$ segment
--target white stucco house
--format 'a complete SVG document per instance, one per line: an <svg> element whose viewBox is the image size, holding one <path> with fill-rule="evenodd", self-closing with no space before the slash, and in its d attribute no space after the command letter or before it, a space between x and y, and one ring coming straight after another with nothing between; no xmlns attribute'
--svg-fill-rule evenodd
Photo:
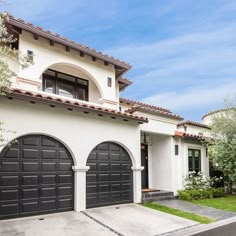
<svg viewBox="0 0 236 236"><path fill-rule="evenodd" d="M4 122L4 128L15 132L6 133L6 137L9 141L16 140L13 144L0 147L0 219L72 210L81 211L89 208L134 202L139 204L142 199L142 190L149 191L162 190L176 193L177 190L183 188L183 179L189 171L196 170L208 174L209 166L205 147L201 143L201 139L209 129L207 125L185 120L169 110L120 97L120 92L133 83L122 76L132 68L129 64L77 43L9 15L8 28L18 40L13 46L23 53L27 53L32 57L34 64L28 68L23 70L13 61L9 62L16 75L12 80L12 88L8 95L0 97L0 120Z"/></svg>

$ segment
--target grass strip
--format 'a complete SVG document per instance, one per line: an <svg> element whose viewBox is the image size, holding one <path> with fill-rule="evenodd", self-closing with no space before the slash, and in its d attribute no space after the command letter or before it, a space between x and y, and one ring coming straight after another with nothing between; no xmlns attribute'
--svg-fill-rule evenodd
<svg viewBox="0 0 236 236"><path fill-rule="evenodd" d="M191 220L196 221L202 224L208 224L216 221L215 219L209 218L204 216L198 215L194 213L191 213L183 211L177 209L164 206L159 204L153 203L145 203L144 206L152 209L160 211L177 216Z"/></svg>
<svg viewBox="0 0 236 236"><path fill-rule="evenodd" d="M225 197L209 199L195 200L191 203L198 204L210 207L227 211L236 212L236 195L226 195Z"/></svg>

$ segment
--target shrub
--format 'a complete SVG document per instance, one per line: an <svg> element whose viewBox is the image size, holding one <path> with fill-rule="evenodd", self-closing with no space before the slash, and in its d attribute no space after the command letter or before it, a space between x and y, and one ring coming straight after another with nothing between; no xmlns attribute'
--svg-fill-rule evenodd
<svg viewBox="0 0 236 236"><path fill-rule="evenodd" d="M204 189L208 189L213 185L213 181L215 181L209 177L205 176L202 172L195 173L197 172L194 171L190 172L189 171L189 175L185 178L185 189L188 190Z"/></svg>
<svg viewBox="0 0 236 236"><path fill-rule="evenodd" d="M223 197L224 195L224 189L208 188L210 189L194 189L180 190L178 191L179 199L184 200L190 201L194 200L210 198Z"/></svg>

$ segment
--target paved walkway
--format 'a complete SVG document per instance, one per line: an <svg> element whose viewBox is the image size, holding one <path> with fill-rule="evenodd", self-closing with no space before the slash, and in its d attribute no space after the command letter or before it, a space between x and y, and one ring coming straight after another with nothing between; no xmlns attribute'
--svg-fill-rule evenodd
<svg viewBox="0 0 236 236"><path fill-rule="evenodd" d="M236 216L236 213L230 212L205 206L193 204L192 203L180 200L164 200L160 201L156 201L156 203L169 207L170 207L187 212L195 213L199 215L205 216L211 218L213 218L217 220L221 220Z"/></svg>

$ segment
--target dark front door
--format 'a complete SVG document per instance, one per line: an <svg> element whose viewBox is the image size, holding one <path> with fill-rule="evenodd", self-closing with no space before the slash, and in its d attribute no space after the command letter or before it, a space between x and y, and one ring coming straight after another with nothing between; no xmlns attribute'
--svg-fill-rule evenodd
<svg viewBox="0 0 236 236"><path fill-rule="evenodd" d="M114 143L108 142L104 142L95 147L90 154L88 158L87 165L91 168L87 171L86 184L86 206L87 208L104 206L118 204L129 203L133 202L133 173L131 169L132 162L126 150L119 145Z"/></svg>
<svg viewBox="0 0 236 236"><path fill-rule="evenodd" d="M40 135L28 135L18 139L11 145L3 150L0 155L0 219L12 218L33 215L73 210L73 196L74 188L73 183L74 181L72 167L73 163L72 158L69 153L63 145L54 139Z"/></svg>
<svg viewBox="0 0 236 236"><path fill-rule="evenodd" d="M148 188L148 146L146 145L141 145L141 166L145 167L144 168L142 172L142 189L144 189Z"/></svg>

